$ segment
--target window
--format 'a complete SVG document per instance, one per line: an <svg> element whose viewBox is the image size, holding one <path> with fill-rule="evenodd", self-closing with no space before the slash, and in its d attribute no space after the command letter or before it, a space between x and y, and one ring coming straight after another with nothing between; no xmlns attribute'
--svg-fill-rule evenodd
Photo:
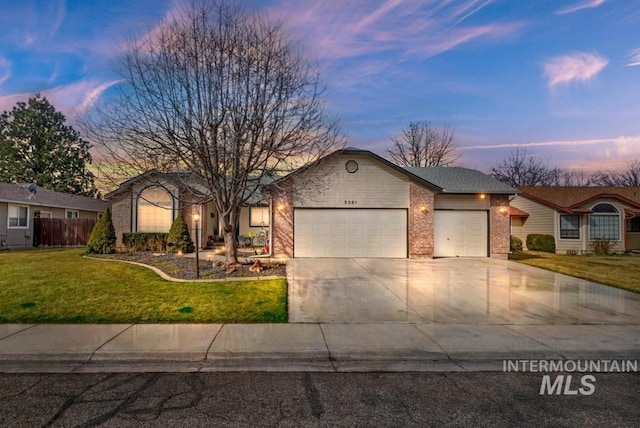
<svg viewBox="0 0 640 428"><path fill-rule="evenodd" d="M151 187L146 189L139 195L137 203L137 232L158 232L165 233L170 230L173 219L173 207L171 195L164 189L160 187Z"/></svg>
<svg viewBox="0 0 640 428"><path fill-rule="evenodd" d="M560 239L580 239L580 215L560 215Z"/></svg>
<svg viewBox="0 0 640 428"><path fill-rule="evenodd" d="M613 205L606 203L599 203L591 209L595 213L590 215L589 219L590 239L604 239L619 240L620 232L620 217L617 209Z"/></svg>
<svg viewBox="0 0 640 428"><path fill-rule="evenodd" d="M249 222L251 227L269 227L269 211L268 207L250 207L250 216Z"/></svg>
<svg viewBox="0 0 640 428"><path fill-rule="evenodd" d="M65 217L68 219L75 219L79 218L79 211L77 210L66 210L65 213Z"/></svg>
<svg viewBox="0 0 640 428"><path fill-rule="evenodd" d="M633 218L628 220L627 223L627 231L630 232L640 232L640 217L635 217Z"/></svg>
<svg viewBox="0 0 640 428"><path fill-rule="evenodd" d="M28 223L29 213L28 206L8 205L8 228L27 228L29 227Z"/></svg>

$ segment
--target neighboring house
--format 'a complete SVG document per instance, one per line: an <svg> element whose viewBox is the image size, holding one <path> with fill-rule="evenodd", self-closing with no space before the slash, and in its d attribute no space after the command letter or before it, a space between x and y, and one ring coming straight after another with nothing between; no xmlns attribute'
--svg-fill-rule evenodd
<svg viewBox="0 0 640 428"><path fill-rule="evenodd" d="M35 186L35 193L29 190L30 184L22 184L0 183L0 247L33 247L34 225L34 218L70 219L83 218L97 219L100 214L108 207L108 203L102 200L58 192Z"/></svg>
<svg viewBox="0 0 640 428"><path fill-rule="evenodd" d="M597 238L604 238L613 241L612 251L617 252L640 250L640 188L636 187L518 187L519 196L511 201L512 209L517 208L518 212L511 212L511 233L521 239L526 247L526 237L530 234L549 234L555 237L557 252L565 254L568 250L582 252L590 252L590 242Z"/></svg>
<svg viewBox="0 0 640 428"><path fill-rule="evenodd" d="M486 257L507 258L509 250L509 198L516 194L516 190L478 171L456 167L402 168L366 150L348 148L331 154L316 164L278 180L266 190L273 196L272 246L274 255L292 257ZM312 175L315 169L316 175L309 189L290 189L285 192L278 190L293 186L298 173Z"/></svg>
<svg viewBox="0 0 640 428"><path fill-rule="evenodd" d="M117 245L121 245L123 233L134 232L156 232L167 233L180 211L191 232L193 241L196 242L194 213L199 215L198 236L200 247L205 247L210 236L220 238L222 234L219 218L215 206L200 179L192 174L184 173L163 173L153 170L124 182L115 190L104 196L112 205L112 217L117 239ZM255 197L248 206L241 208L239 222L239 234L247 236L251 234L256 235L263 231L268 235L269 225L269 206Z"/></svg>

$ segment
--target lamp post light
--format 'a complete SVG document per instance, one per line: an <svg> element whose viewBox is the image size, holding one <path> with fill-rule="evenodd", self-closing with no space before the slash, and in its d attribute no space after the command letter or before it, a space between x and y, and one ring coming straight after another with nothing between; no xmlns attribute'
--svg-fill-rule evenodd
<svg viewBox="0 0 640 428"><path fill-rule="evenodd" d="M193 215L193 219L195 223L195 238L196 266L196 276L199 280L200 277L199 272L199 250L198 233L199 229L198 228L198 224L200 217L198 213L194 213Z"/></svg>

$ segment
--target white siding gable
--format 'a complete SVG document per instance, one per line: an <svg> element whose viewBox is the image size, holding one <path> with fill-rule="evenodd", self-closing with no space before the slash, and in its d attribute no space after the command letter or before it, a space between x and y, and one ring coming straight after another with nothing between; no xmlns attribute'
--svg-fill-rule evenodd
<svg viewBox="0 0 640 428"><path fill-rule="evenodd" d="M555 235L555 210L522 196L518 196L509 203L511 205L520 209L528 213L530 216L523 220L522 225L517 225L517 221L512 221L512 227L511 234L523 240L523 246L526 246L526 237L530 234L544 234Z"/></svg>
<svg viewBox="0 0 640 428"><path fill-rule="evenodd" d="M367 157L352 155L343 155L324 163L317 177L318 182L306 189L299 192L294 203L295 207L338 208L409 208L409 181L401 174L386 166ZM355 160L358 164L358 170L354 173L346 172L345 163L349 160Z"/></svg>

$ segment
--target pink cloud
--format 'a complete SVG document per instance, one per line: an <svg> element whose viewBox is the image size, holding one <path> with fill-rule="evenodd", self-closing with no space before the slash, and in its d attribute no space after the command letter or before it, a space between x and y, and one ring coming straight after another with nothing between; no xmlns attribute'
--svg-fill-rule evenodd
<svg viewBox="0 0 640 428"><path fill-rule="evenodd" d="M588 0L581 2L565 8L557 10L555 13L559 15L569 14L585 9L598 7L599 6L606 2L606 0Z"/></svg>
<svg viewBox="0 0 640 428"><path fill-rule="evenodd" d="M574 139L531 142L521 142L497 144L486 144L463 146L464 159L472 163L479 158L483 157L482 153L492 153L492 158L497 153L507 153L516 149L526 149L532 156L537 154L543 158L549 155L549 150L553 150L553 158L549 160L550 166L571 170L593 172L602 169L623 169L627 163L636 159L640 159L640 135L631 135L614 137L587 139Z"/></svg>
<svg viewBox="0 0 640 428"><path fill-rule="evenodd" d="M523 25L516 23L487 23L479 25L462 25L466 20L490 4L492 0L456 0L435 4L429 1L367 0L300 2L292 0L281 0L279 6L268 10L269 14L281 20L288 29L301 37L309 51L320 58L329 59L338 59L389 51L418 55L423 58L439 54L471 41L512 36Z"/></svg>
<svg viewBox="0 0 640 428"><path fill-rule="evenodd" d="M582 81L588 81L594 77L608 64L608 60L596 54L590 53L578 53L574 54L559 56L551 59L544 64L544 72L548 80L548 84L552 87L558 84L567 83L575 80Z"/></svg>
<svg viewBox="0 0 640 428"><path fill-rule="evenodd" d="M68 85L60 86L39 92L42 96L46 97L57 110L63 113L68 120L72 120L86 112L100 97L107 89L120 82L119 81L99 82L89 80L72 83ZM9 111L20 101L25 102L31 97L35 95L34 93L20 93L0 96L0 111Z"/></svg>

